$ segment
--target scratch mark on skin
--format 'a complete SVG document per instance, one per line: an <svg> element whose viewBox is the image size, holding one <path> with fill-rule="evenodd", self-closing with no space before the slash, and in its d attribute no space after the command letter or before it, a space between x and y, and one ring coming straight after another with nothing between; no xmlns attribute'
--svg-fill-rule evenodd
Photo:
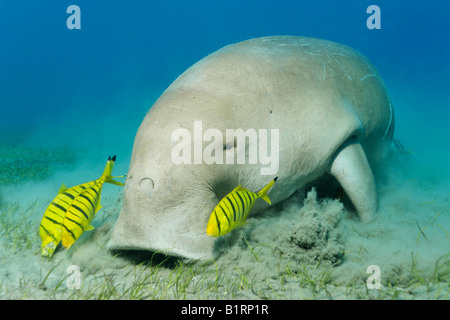
<svg viewBox="0 0 450 320"><path fill-rule="evenodd" d="M374 77L378 80L379 80L379 77L376 72L372 67L372 66L365 61L364 60L364 64L370 72L367 75L360 78L360 81L363 81L368 78L373 76Z"/></svg>
<svg viewBox="0 0 450 320"><path fill-rule="evenodd" d="M360 81L363 81L370 77L376 77L376 75L372 73L373 74L368 74L363 77L360 78Z"/></svg>
<svg viewBox="0 0 450 320"><path fill-rule="evenodd" d="M391 126L393 119L393 109L392 104L389 98L390 117L389 121L384 137L386 137L387 136L391 127Z"/></svg>
<svg viewBox="0 0 450 320"><path fill-rule="evenodd" d="M347 57L347 55L340 53L330 52L327 47L326 49L325 46L323 49L328 55L339 67L345 74L349 80L353 80L350 74L349 73L343 66L335 57L335 55L344 56L342 57Z"/></svg>
<svg viewBox="0 0 450 320"><path fill-rule="evenodd" d="M298 44L292 43L285 43L283 44L278 44L278 46L281 46L279 47L284 46L298 46Z"/></svg>
<svg viewBox="0 0 450 320"><path fill-rule="evenodd" d="M348 55L343 53L335 52L333 52L332 55L334 56L338 55L336 56L348 57Z"/></svg>
<svg viewBox="0 0 450 320"><path fill-rule="evenodd" d="M303 52L306 54L318 56L318 55L322 55L322 53L320 49L316 49L313 51L308 51L304 49L303 48Z"/></svg>
<svg viewBox="0 0 450 320"><path fill-rule="evenodd" d="M184 105L179 106L175 105L171 105L167 106L170 108L174 108L179 110L180 111L184 110L185 109Z"/></svg>

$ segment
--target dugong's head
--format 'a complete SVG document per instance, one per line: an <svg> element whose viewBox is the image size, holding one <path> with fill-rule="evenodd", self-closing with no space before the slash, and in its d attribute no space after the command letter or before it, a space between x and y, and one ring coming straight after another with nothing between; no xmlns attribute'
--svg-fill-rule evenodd
<svg viewBox="0 0 450 320"><path fill-rule="evenodd" d="M113 231L108 247L112 250L146 250L194 259L208 259L213 257L214 238L206 236L206 228L209 217L220 198L237 186L238 177L232 173L229 165L217 165L195 164L195 154L189 155L185 153L189 148L194 154L195 121L201 119L203 124L217 129L224 125L216 120L214 115L207 116L201 112L195 113L189 106L189 102L192 98L191 94L181 94L165 92L150 110L140 127L135 139L130 165L124 190L123 206ZM191 137L192 141L184 140L188 145L184 151L179 150L183 133ZM180 163L180 156L188 156L192 163ZM225 141L217 141L218 147L223 149ZM223 119L222 116L217 115L217 119Z"/></svg>
<svg viewBox="0 0 450 320"><path fill-rule="evenodd" d="M210 216L215 207L222 198L240 184L251 190L259 190L275 176L260 175L260 166L253 164L231 164L227 161L207 163L202 154L208 147L214 149L214 154L220 153L223 159L235 154L238 145L233 137L229 138L225 133L228 128L267 128L267 126L258 127L263 116L255 113L261 93L255 89L259 86L242 81L247 71L236 64L235 54L227 54L230 49L232 53L234 48L225 48L199 61L181 75L169 87L150 109L137 132L124 191L123 205L108 245L108 249L131 250L148 250L195 259L208 259L213 257L215 238L206 236L206 227ZM208 136L208 128L222 133L221 138ZM268 205L256 203L254 211ZM276 193L271 193L271 201L276 200ZM201 121L202 129L195 125ZM245 66L249 64L246 57Z"/></svg>

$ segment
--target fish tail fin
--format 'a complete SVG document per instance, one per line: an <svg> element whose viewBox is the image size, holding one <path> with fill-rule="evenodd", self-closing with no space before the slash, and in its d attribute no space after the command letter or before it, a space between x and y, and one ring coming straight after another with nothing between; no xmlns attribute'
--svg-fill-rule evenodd
<svg viewBox="0 0 450 320"><path fill-rule="evenodd" d="M115 162L116 158L115 154L111 159L111 155L108 159L103 173L101 178L103 178L105 182L105 183L116 184L114 185L124 186L124 184L120 182L113 180L113 178L119 178L124 177L124 175L120 176L112 176L112 172Z"/></svg>
<svg viewBox="0 0 450 320"><path fill-rule="evenodd" d="M42 257L51 258L53 255L56 249L57 245L54 241L51 241L51 242L47 244L42 246L41 249L41 255Z"/></svg>
<svg viewBox="0 0 450 320"><path fill-rule="evenodd" d="M267 202L267 203L272 204L271 201L267 195L267 193L272 187L276 181L277 181L278 177L276 177L266 185L258 194L259 198L260 197Z"/></svg>

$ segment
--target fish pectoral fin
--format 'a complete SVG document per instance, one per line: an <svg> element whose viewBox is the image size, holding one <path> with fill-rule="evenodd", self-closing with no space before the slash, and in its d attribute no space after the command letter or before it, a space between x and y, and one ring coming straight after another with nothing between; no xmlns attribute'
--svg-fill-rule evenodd
<svg viewBox="0 0 450 320"><path fill-rule="evenodd" d="M86 229L86 231L92 230L95 229L92 225L88 225Z"/></svg>
<svg viewBox="0 0 450 320"><path fill-rule="evenodd" d="M60 194L67 190L68 189L64 183L63 183L60 188L58 192L58 194Z"/></svg>
<svg viewBox="0 0 450 320"><path fill-rule="evenodd" d="M103 206L102 207L99 203L96 207L95 212L96 213L100 210Z"/></svg>

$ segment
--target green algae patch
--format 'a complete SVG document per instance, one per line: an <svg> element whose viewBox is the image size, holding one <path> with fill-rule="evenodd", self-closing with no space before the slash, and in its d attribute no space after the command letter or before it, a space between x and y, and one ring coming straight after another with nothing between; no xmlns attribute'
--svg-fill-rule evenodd
<svg viewBox="0 0 450 320"><path fill-rule="evenodd" d="M76 158L74 153L67 148L49 148L49 149L29 147L18 144L6 143L0 141L0 186L19 184L24 182L37 181L41 181L50 177L56 170L69 168L74 165Z"/></svg>

